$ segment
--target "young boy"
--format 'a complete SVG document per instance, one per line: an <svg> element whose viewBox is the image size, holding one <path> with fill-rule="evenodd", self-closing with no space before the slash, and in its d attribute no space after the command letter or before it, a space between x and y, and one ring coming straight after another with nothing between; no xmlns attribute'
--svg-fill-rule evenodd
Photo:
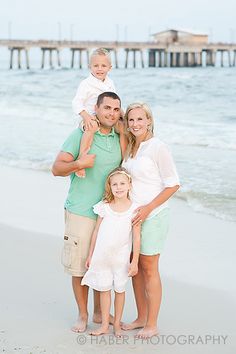
<svg viewBox="0 0 236 354"><path fill-rule="evenodd" d="M84 132L81 142L79 156L89 149L93 141L94 133L99 129L99 122L96 117L94 111L97 98L102 92L116 92L114 84L107 74L112 69L110 54L105 48L99 48L94 50L90 58L90 75L80 83L75 97L72 102L74 113L82 118L80 125L81 128ZM79 177L85 177L85 170L81 170L75 174ZM124 136L122 139L122 150L124 150L123 145ZM120 133L122 133L122 129L120 129Z"/></svg>

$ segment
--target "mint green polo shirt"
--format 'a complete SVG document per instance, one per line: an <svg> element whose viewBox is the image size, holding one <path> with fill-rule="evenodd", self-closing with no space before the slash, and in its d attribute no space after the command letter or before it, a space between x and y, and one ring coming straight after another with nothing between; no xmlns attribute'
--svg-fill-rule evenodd
<svg viewBox="0 0 236 354"><path fill-rule="evenodd" d="M71 182L67 198L65 204L65 209L72 213L79 215L88 217L95 220L97 216L93 212L92 206L100 201L103 196L106 177L112 170L120 165L121 161L121 152L119 140L119 135L115 132L113 127L112 132L107 135L100 133L99 131L95 133L92 145L89 153L96 155L94 167L86 169L86 178L78 178L73 172L70 176ZM73 156L76 161L79 151L81 139L83 132L78 128L71 133L71 134L64 143L61 151L69 153Z"/></svg>

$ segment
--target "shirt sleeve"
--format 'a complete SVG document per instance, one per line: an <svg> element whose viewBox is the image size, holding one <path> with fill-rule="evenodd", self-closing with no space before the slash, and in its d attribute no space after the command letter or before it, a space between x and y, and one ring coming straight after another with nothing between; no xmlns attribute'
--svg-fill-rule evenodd
<svg viewBox="0 0 236 354"><path fill-rule="evenodd" d="M157 162L161 178L165 187L172 187L178 185L180 185L180 183L175 164L170 151L167 145L163 144L159 147L157 157L156 163Z"/></svg>
<svg viewBox="0 0 236 354"><path fill-rule="evenodd" d="M77 158L79 153L80 145L81 138L83 133L82 132L79 128L77 128L71 133L62 146L61 151L69 153L76 159Z"/></svg>
<svg viewBox="0 0 236 354"><path fill-rule="evenodd" d="M85 82L83 81L82 81L78 88L75 96L72 102L72 104L73 112L77 115L79 115L84 109L85 111L85 105L87 98L87 87Z"/></svg>
<svg viewBox="0 0 236 354"><path fill-rule="evenodd" d="M94 213L100 216L100 217L104 217L105 215L105 203L102 201L100 201L100 202L94 205L93 208Z"/></svg>
<svg viewBox="0 0 236 354"><path fill-rule="evenodd" d="M115 85L112 79L111 82L111 86L112 92L117 93Z"/></svg>

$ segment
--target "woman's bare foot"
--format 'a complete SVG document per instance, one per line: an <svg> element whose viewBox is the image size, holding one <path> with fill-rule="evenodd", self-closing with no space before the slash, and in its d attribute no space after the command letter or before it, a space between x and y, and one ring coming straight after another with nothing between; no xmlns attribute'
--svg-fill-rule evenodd
<svg viewBox="0 0 236 354"><path fill-rule="evenodd" d="M101 313L94 313L93 316L93 322L98 324L102 323L102 318ZM113 317L110 313L109 318L109 324L113 325L114 321L114 315Z"/></svg>
<svg viewBox="0 0 236 354"><path fill-rule="evenodd" d="M104 325L101 326L97 329L90 332L89 334L95 336L103 335L104 334L108 334L109 332L109 326L102 326Z"/></svg>
<svg viewBox="0 0 236 354"><path fill-rule="evenodd" d="M115 337L120 338L124 336L124 333L123 335L122 330L120 324L114 324L113 327Z"/></svg>
<svg viewBox="0 0 236 354"><path fill-rule="evenodd" d="M158 335L158 331L156 326L154 327L150 327L146 326L139 331L138 332L135 336L136 338L140 338L145 339L150 338L154 336Z"/></svg>
<svg viewBox="0 0 236 354"><path fill-rule="evenodd" d="M86 317L79 317L76 323L71 329L72 331L77 333L81 333L86 331L88 318Z"/></svg>
<svg viewBox="0 0 236 354"><path fill-rule="evenodd" d="M78 171L74 174L78 177L81 178L85 178L86 176L86 174L85 169L82 169Z"/></svg>
<svg viewBox="0 0 236 354"><path fill-rule="evenodd" d="M143 320L137 318L137 319L132 322L133 323L126 324L122 324L121 328L124 330L131 330L135 329L142 328L145 326L146 322L147 321Z"/></svg>

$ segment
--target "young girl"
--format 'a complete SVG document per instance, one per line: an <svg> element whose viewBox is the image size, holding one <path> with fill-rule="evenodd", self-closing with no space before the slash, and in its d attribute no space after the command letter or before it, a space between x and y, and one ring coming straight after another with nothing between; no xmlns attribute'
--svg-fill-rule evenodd
<svg viewBox="0 0 236 354"><path fill-rule="evenodd" d="M114 170L108 175L105 187L105 192L104 199L94 206L94 211L98 216L97 222L93 233L88 257L86 261L86 266L88 270L82 280L82 285L86 285L100 292L100 298L102 317L102 325L97 329L90 333L93 335L101 335L109 332L109 317L111 302L111 290L113 286L115 293L114 309L115 307L114 322L114 332L117 337L121 337L121 329L120 325L125 299L125 286L129 276L133 276L137 274L140 243L140 224L132 228L132 223L133 213L137 206L131 202L129 195L131 188L131 178L127 171L123 168L119 167ZM133 255L131 263L129 262L132 245L133 238Z"/></svg>

